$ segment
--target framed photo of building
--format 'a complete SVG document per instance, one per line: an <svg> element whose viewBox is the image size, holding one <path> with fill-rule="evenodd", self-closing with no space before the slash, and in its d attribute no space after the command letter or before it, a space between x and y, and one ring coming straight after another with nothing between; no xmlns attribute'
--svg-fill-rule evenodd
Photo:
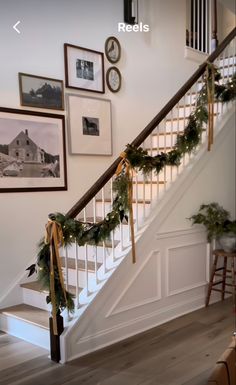
<svg viewBox="0 0 236 385"><path fill-rule="evenodd" d="M19 73L19 79L20 101L22 106L35 107L49 109L64 110L64 92L63 81L61 80L44 77L22 73Z"/></svg>
<svg viewBox="0 0 236 385"><path fill-rule="evenodd" d="M81 95L73 94L67 94L67 100L68 112L69 140L70 150L71 154L92 155L112 155L112 144L111 121L111 104L110 100L90 97L85 97Z"/></svg>
<svg viewBox="0 0 236 385"><path fill-rule="evenodd" d="M20 110L0 107L0 192L50 191L51 190L67 190L66 154L65 149L65 120L63 115L51 114L37 112L24 110Z"/></svg>
<svg viewBox="0 0 236 385"><path fill-rule="evenodd" d="M65 71L65 81L66 87L71 88L85 90L100 93L105 93L104 84L104 56L102 52L100 52L77 46L68 44L64 44Z"/></svg>

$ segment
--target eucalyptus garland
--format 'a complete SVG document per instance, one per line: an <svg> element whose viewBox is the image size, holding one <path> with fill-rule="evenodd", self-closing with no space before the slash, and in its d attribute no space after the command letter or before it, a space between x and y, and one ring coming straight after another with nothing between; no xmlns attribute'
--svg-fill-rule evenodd
<svg viewBox="0 0 236 385"><path fill-rule="evenodd" d="M196 108L190 115L186 126L183 132L178 134L175 146L170 152L162 152L154 156L150 156L147 151L140 147L138 148L128 144L125 152L127 158L133 169L137 169L146 174L154 171L158 174L167 165L178 166L181 160L185 154L193 152L199 144L204 125L208 123L207 96L207 82L210 80L205 77L205 83L201 90L198 98L196 102ZM96 246L101 242L109 239L111 232L124 220L128 221L129 204L128 199L128 187L130 181L124 167L123 171L115 178L113 185L113 194L114 196L112 209L103 220L97 223L83 222L68 217L60 213L53 214L49 217L61 225L65 247L75 242L80 246L87 244ZM29 276L36 272L38 273L38 281L40 282L42 289L50 291L50 246L42 240L39 244L39 249L36 263L28 267ZM225 85L220 84L220 73L215 69L214 76L214 86L215 100L226 103L236 98L236 72L232 77ZM62 310L66 308L73 313L74 310L74 303L72 294L66 291L66 301L59 279L58 267L54 266L56 301L56 306L58 311ZM50 292L46 299L47 303L51 303Z"/></svg>

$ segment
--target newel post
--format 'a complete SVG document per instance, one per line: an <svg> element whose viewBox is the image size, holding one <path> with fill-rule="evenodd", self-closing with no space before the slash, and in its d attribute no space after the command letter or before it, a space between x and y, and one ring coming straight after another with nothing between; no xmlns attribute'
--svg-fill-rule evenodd
<svg viewBox="0 0 236 385"><path fill-rule="evenodd" d="M212 0L212 27L211 44L211 52L212 52L217 48L218 44L218 39L217 32L218 34L217 25L217 0Z"/></svg>
<svg viewBox="0 0 236 385"><path fill-rule="evenodd" d="M51 317L49 318L50 338L50 348L51 360L56 362L58 363L59 362L61 358L60 349L60 336L62 333L64 329L63 318L60 314L60 311L58 311L56 318L57 326L57 330L58 334L56 335L54 334L53 323L53 318Z"/></svg>

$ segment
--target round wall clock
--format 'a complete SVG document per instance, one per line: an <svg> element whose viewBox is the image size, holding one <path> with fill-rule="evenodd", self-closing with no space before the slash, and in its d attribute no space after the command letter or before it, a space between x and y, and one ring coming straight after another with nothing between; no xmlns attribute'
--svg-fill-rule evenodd
<svg viewBox="0 0 236 385"><path fill-rule="evenodd" d="M112 63L116 63L119 61L121 54L121 47L119 42L117 38L113 36L112 36L108 38L107 39L105 43L105 53L108 60Z"/></svg>
<svg viewBox="0 0 236 385"><path fill-rule="evenodd" d="M106 79L107 85L110 91L114 92L118 92L120 90L121 86L121 74L118 68L113 66L108 69L106 75Z"/></svg>

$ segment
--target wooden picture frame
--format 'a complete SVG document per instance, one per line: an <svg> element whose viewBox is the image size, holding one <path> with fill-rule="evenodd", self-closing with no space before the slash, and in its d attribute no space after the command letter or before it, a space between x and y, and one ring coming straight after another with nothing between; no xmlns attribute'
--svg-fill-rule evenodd
<svg viewBox="0 0 236 385"><path fill-rule="evenodd" d="M115 93L119 91L121 87L122 81L122 77L120 72L118 68L114 66L113 66L109 68L106 73L106 80L107 86L111 92Z"/></svg>
<svg viewBox="0 0 236 385"><path fill-rule="evenodd" d="M97 51L73 45L69 44L64 44L65 75L65 83L67 88L77 89L100 93L105 93L104 80L104 56L102 52Z"/></svg>
<svg viewBox="0 0 236 385"><path fill-rule="evenodd" d="M22 73L18 73L19 80L20 104L23 106L40 108L47 109L64 110L64 88L62 80L45 77L30 74Z"/></svg>
<svg viewBox="0 0 236 385"><path fill-rule="evenodd" d="M111 101L106 99L94 98L76 94L67 94L69 138L69 146L71 154L90 155L103 155L108 156L112 155L112 140L111 117Z"/></svg>
<svg viewBox="0 0 236 385"><path fill-rule="evenodd" d="M109 62L114 64L118 62L120 60L121 54L121 47L119 42L117 38L113 36L111 36L107 38L105 44L105 51L106 57Z"/></svg>
<svg viewBox="0 0 236 385"><path fill-rule="evenodd" d="M6 108L0 107L0 192L15 192L46 191L67 190L67 177L66 162L65 139L65 119L63 115L54 114L25 110Z"/></svg>

